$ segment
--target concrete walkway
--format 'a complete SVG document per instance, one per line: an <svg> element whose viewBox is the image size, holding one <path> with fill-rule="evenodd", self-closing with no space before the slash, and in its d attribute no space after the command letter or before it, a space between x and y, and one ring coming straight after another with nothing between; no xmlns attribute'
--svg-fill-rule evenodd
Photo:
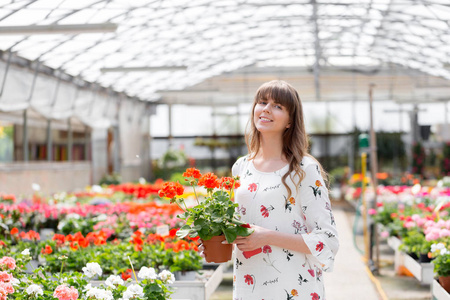
<svg viewBox="0 0 450 300"><path fill-rule="evenodd" d="M352 230L348 220L344 211L338 208L334 208L333 210L339 234L340 248L335 260L334 270L330 273L324 272L326 295L326 300L343 300L354 299L375 300L380 299L374 285L369 278L368 274L366 273L365 266L358 251L354 248Z"/></svg>

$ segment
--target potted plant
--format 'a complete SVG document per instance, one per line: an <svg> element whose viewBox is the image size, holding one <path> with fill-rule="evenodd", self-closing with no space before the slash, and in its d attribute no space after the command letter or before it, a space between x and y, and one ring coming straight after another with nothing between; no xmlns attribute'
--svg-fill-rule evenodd
<svg viewBox="0 0 450 300"><path fill-rule="evenodd" d="M228 243L233 242L237 236L249 236L252 232L250 225L241 221L236 209L238 205L233 200L234 190L240 186L238 178L224 177L219 179L215 174L211 173L201 174L196 168L188 168L183 176L193 188L196 202L194 206L188 207L185 200L182 196L184 192L184 188L179 182L168 182L164 183L163 187L159 192L159 196L170 198L170 203L175 203L185 212L179 216L185 223L177 233L180 238L187 236L194 237L200 237L205 248L204 252L206 261L211 262L221 262L228 261L231 257L232 245L223 245L221 242L226 239ZM223 258L218 258L211 256L219 252L211 247L215 247L210 243L214 243L220 248L226 248L227 255ZM207 195L200 201L195 189L196 186L203 186L207 190Z"/></svg>
<svg viewBox="0 0 450 300"><path fill-rule="evenodd" d="M434 267L434 271L438 278L439 282L444 289L450 294L450 251L444 243L438 243L431 246L431 253L434 258L433 263Z"/></svg>

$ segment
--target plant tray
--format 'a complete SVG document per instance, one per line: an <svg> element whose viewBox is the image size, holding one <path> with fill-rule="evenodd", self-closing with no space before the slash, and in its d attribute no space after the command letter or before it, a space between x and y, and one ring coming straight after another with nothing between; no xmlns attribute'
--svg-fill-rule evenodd
<svg viewBox="0 0 450 300"><path fill-rule="evenodd" d="M433 264L431 263L421 263L415 260L410 256L405 253L402 253L404 258L403 257L404 266L413 274L415 278L421 282L421 284L426 285L431 285L433 281L434 274L433 269Z"/></svg>
<svg viewBox="0 0 450 300"><path fill-rule="evenodd" d="M450 296L448 292L443 288L437 280L433 280L431 289L432 297L433 299L438 300L450 300Z"/></svg>
<svg viewBox="0 0 450 300"><path fill-rule="evenodd" d="M396 237L392 237L392 236L388 238L387 242L390 247L391 248L396 251L397 251L402 242L401 241L401 240Z"/></svg>
<svg viewBox="0 0 450 300"><path fill-rule="evenodd" d="M175 292L171 295L171 299L175 299L182 300L180 299L199 300L208 300L220 284L223 278L223 264L218 264L214 266L212 270L202 270L202 272L210 272L210 276L205 276L203 280L187 281L177 281L171 286L174 287Z"/></svg>

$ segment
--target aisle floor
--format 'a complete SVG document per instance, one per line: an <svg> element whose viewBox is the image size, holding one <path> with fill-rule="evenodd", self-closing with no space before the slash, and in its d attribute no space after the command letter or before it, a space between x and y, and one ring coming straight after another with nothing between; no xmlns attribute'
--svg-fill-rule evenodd
<svg viewBox="0 0 450 300"><path fill-rule="evenodd" d="M352 229L346 215L343 209L334 209L334 213L338 230L340 243L340 248L335 260L334 272L328 273L324 273L326 293L326 300L343 300L354 299L375 300L380 298L366 270L366 268L361 256L355 248L353 244L353 238Z"/></svg>

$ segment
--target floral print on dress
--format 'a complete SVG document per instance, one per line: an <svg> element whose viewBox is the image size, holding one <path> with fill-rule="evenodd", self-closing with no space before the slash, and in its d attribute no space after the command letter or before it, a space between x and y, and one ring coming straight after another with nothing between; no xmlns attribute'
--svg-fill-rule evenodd
<svg viewBox="0 0 450 300"><path fill-rule="evenodd" d="M320 188L322 185L320 181L318 180L315 181L315 186L309 186L312 188L313 192L313 193L317 200L317 196L318 194L320 198L321 196L321 192Z"/></svg>
<svg viewBox="0 0 450 300"><path fill-rule="evenodd" d="M263 248L263 253L267 254L267 261L266 258L263 258L264 262L274 268L277 272L281 273L274 265L274 261L271 261L270 257L270 253L272 253L272 249L269 245L265 245Z"/></svg>
<svg viewBox="0 0 450 300"><path fill-rule="evenodd" d="M249 160L239 159L237 164L232 168L233 176L240 176L243 189L237 189L235 200L238 205L236 209L241 212L241 221L282 233L298 234L302 236L311 253L307 255L303 253L290 250L288 245L281 247L269 245L249 251L241 251L235 247L234 274L238 280L233 284L233 300L255 299L278 300L282 299L301 300L325 300L322 271L327 270L332 270L334 256L337 250L337 231L331 220L328 192L324 186L323 180L317 168L317 163L305 156L302 163L302 168L305 173L301 184L296 186L291 177L287 176L286 181L291 188L293 198L287 196L287 192L281 181L281 177L286 174L287 168L274 172L259 172ZM245 216L242 210L245 207Z"/></svg>
<svg viewBox="0 0 450 300"><path fill-rule="evenodd" d="M261 209L260 210L263 217L265 218L269 217L269 215L270 211L274 210L274 208L271 204L267 209L264 205L261 205Z"/></svg>
<svg viewBox="0 0 450 300"><path fill-rule="evenodd" d="M298 296L298 291L296 289L292 289L290 293L286 290L285 290L287 297L286 299L289 300L293 300L294 298L294 297Z"/></svg>
<svg viewBox="0 0 450 300"><path fill-rule="evenodd" d="M253 285L253 287L252 292L253 292L255 287L256 279L254 275L252 275L248 274L244 276L245 282L246 283L249 285Z"/></svg>
<svg viewBox="0 0 450 300"><path fill-rule="evenodd" d="M295 198L291 197L288 199L285 197L284 196L285 200L285 213L288 209L290 213L291 211L292 213L292 206L296 205L295 204Z"/></svg>
<svg viewBox="0 0 450 300"><path fill-rule="evenodd" d="M249 183L248 189L250 192L254 192L254 193L253 197L254 199L257 194L259 188L259 184L257 183L251 183L250 185Z"/></svg>

